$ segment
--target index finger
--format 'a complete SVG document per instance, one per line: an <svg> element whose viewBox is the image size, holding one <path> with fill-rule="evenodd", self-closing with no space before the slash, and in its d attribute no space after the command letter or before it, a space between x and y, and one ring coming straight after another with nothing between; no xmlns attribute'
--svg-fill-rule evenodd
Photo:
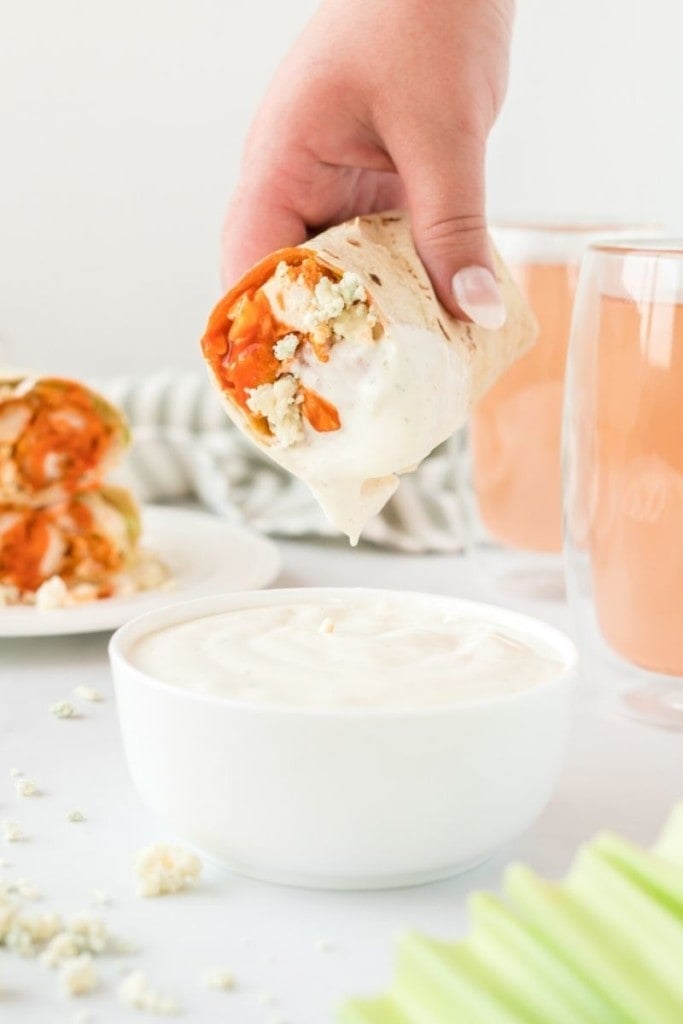
<svg viewBox="0 0 683 1024"><path fill-rule="evenodd" d="M277 249L302 244L307 238L307 229L302 216L292 209L285 206L265 187L240 187L231 200L223 226L221 249L221 274L222 286L226 289L236 282L248 269L265 256Z"/></svg>

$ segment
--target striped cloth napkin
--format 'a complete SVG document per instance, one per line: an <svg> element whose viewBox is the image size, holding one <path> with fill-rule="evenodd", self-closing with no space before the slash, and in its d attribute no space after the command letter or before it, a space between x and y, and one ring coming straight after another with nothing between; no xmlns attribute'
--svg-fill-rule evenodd
<svg viewBox="0 0 683 1024"><path fill-rule="evenodd" d="M124 466L116 475L117 482L130 488L142 502L179 500L193 496L217 515L269 534L290 537L340 537L337 531L328 523L305 485L266 458L231 423L205 375L168 370L141 377L127 376L93 382L93 386L125 412L133 430L133 445ZM365 527L363 540L407 552L458 552L464 547L463 488L457 484L465 446L462 437L456 437L436 450L413 474L402 477L400 487L385 509Z"/></svg>

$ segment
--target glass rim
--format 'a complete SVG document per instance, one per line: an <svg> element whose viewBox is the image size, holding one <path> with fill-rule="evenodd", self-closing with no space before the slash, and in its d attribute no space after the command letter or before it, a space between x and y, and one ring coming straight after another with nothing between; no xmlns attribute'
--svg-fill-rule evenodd
<svg viewBox="0 0 683 1024"><path fill-rule="evenodd" d="M642 231L656 232L660 226L656 223L651 221L645 223L628 220L621 221L613 219L603 221L579 218L575 220L514 220L502 219L491 217L489 221L489 230L503 230L536 232L540 234L563 234L570 235L622 233L627 231L638 233Z"/></svg>
<svg viewBox="0 0 683 1024"><path fill-rule="evenodd" d="M683 258L683 237L653 236L647 237L617 238L611 239L595 240L588 245L588 251L610 255L643 257L648 259L659 258Z"/></svg>

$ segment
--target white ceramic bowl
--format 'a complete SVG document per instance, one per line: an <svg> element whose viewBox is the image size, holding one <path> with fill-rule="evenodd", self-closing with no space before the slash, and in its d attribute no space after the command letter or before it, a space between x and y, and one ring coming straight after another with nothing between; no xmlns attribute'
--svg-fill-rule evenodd
<svg viewBox="0 0 683 1024"><path fill-rule="evenodd" d="M157 680L133 665L128 656L132 643L149 632L204 615L271 604L398 596L393 592L334 588L259 591L203 598L150 612L122 627L111 639L110 654L124 746L131 775L145 803L178 834L239 873L282 883L326 888L376 888L415 884L449 876L482 861L528 826L547 803L558 774L571 714L571 699L577 661L575 647L563 634L535 619L492 606L438 596L431 599L456 611L480 615L552 650L565 669L546 682L512 695L461 706L407 711L376 708L331 710L255 705L193 693Z"/></svg>

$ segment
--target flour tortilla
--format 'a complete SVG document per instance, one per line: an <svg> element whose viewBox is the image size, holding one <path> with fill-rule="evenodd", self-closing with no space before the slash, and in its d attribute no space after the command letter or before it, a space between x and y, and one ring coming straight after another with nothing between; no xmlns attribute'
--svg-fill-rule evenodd
<svg viewBox="0 0 683 1024"><path fill-rule="evenodd" d="M455 319L438 301L427 273L415 249L407 216L399 211L360 217L325 231L301 246L274 252L254 266L223 298L212 314L202 343L209 370L231 418L248 437L282 466L306 481L334 524L355 539L366 520L384 505L398 485L398 476L415 468L434 448L465 423L474 402L534 343L537 333L536 321L500 257L494 252L495 272L507 310L506 324L496 332ZM220 363L209 358L211 343L228 336L231 310L241 295L266 283L281 261L295 266L311 255L337 279L346 271L358 275L384 331L374 345L402 353L402 373L415 389L415 403L424 413L400 452L395 446L382 462L384 439L394 433L390 415L395 414L397 431L401 408L387 409L387 395L383 395L382 416L371 407L366 412L366 424L345 433L344 415L338 435L307 430L305 439L289 448L281 448L273 437L257 429L221 380ZM324 378L331 382L335 372L335 349L349 343L339 340L332 346L330 362L320 365L320 394L325 398ZM430 376L430 390L422 385L420 353L425 352L425 374ZM344 494L355 507L342 511L338 506ZM354 479L355 466L361 475Z"/></svg>
<svg viewBox="0 0 683 1024"><path fill-rule="evenodd" d="M501 258L492 245L495 276L501 290L507 311L506 323L501 330L492 331L456 319L440 303L424 266L414 246L408 217L401 211L360 217L328 230L306 243L304 247L317 253L321 262L332 269L357 273L379 312L384 324L407 324L441 334L456 347L460 358L471 367L471 403L475 401L487 391L506 368L532 346L538 334L535 318Z"/></svg>

